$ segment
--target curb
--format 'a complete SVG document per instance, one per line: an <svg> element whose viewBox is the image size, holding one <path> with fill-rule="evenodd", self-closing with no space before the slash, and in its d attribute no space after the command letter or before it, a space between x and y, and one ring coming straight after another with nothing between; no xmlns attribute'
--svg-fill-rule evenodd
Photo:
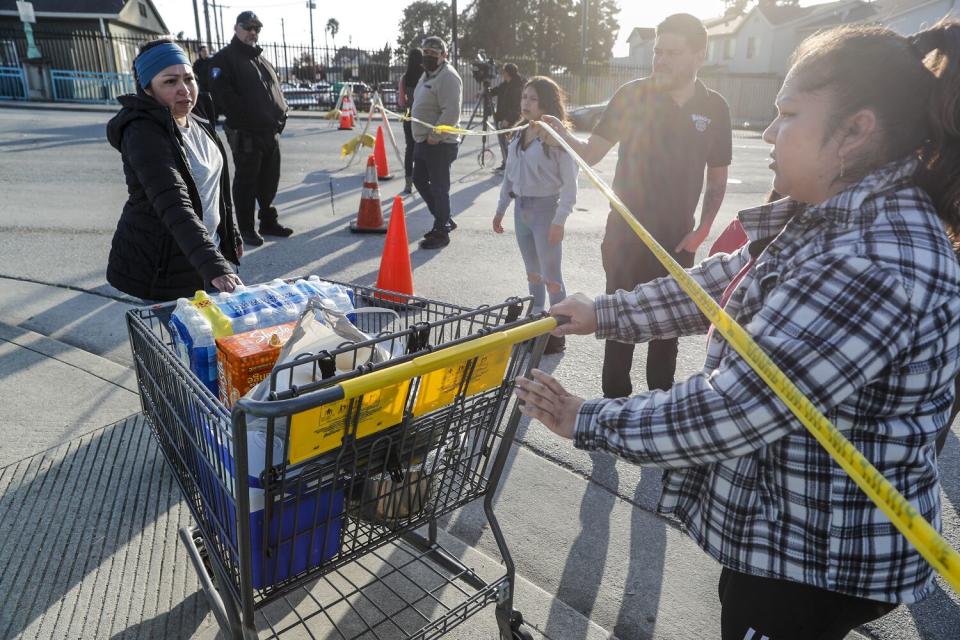
<svg viewBox="0 0 960 640"><path fill-rule="evenodd" d="M139 394L133 370L89 352L23 328L0 322L0 339L25 349L35 352L73 367L113 385L124 389L135 395Z"/></svg>

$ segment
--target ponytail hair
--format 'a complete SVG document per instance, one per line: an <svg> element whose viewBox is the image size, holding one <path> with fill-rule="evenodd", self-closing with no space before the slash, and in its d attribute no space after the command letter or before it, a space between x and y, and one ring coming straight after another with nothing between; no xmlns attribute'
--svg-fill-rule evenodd
<svg viewBox="0 0 960 640"><path fill-rule="evenodd" d="M927 116L930 128L928 141L921 155L921 166L917 176L918 181L933 199L938 211L950 228L955 242L960 239L960 22L943 20L933 27L914 35L910 40L912 46L936 78L931 97L928 102Z"/></svg>
<svg viewBox="0 0 960 640"><path fill-rule="evenodd" d="M831 112L825 134L827 138L833 135L847 118L862 109L874 111L878 125L877 140L849 164L847 173L853 181L892 161L912 154L921 161L916 176L917 183L933 198L938 214L955 240L960 239L960 21L944 19L929 29L905 38L885 27L860 25L844 26L817 33L804 40L793 55L789 74L801 91L830 91Z"/></svg>

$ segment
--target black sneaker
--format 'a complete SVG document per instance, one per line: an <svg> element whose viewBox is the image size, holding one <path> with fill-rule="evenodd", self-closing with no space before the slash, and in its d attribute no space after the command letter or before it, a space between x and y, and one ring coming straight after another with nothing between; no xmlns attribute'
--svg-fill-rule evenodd
<svg viewBox="0 0 960 640"><path fill-rule="evenodd" d="M265 224L261 224L259 228L259 233L262 235L267 235L281 237L289 237L293 232L292 228L285 227L276 222Z"/></svg>
<svg viewBox="0 0 960 640"><path fill-rule="evenodd" d="M260 234L253 230L248 230L246 231L241 231L241 236L245 244L256 247L264 245L264 239Z"/></svg>
<svg viewBox="0 0 960 640"><path fill-rule="evenodd" d="M446 229L448 234L459 227L451 218L447 224ZM423 236L424 239L428 238L436 234L436 229L429 229Z"/></svg>
<svg viewBox="0 0 960 640"><path fill-rule="evenodd" d="M436 232L429 235L418 244L421 249L440 249L449 245L449 235L446 233Z"/></svg>

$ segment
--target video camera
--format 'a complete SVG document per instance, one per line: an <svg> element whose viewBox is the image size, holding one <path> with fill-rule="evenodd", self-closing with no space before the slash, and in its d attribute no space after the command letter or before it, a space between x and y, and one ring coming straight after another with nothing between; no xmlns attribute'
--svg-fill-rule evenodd
<svg viewBox="0 0 960 640"><path fill-rule="evenodd" d="M497 71L496 64L493 58L488 58L482 49L477 52L476 60L471 63L472 67L472 74L475 80L482 84L488 84L496 75Z"/></svg>

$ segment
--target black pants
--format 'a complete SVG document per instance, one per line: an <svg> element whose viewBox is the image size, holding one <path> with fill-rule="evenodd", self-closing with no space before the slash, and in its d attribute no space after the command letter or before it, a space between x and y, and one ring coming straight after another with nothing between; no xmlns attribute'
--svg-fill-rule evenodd
<svg viewBox="0 0 960 640"><path fill-rule="evenodd" d="M412 132L412 123L408 121L403 121L403 127L405 142L404 167L404 174L406 178L412 178L413 174L414 156L415 141Z"/></svg>
<svg viewBox="0 0 960 640"><path fill-rule="evenodd" d="M434 219L433 229L447 234L447 223L450 218L450 207L449 194L451 181L450 176L450 168L458 153L459 146L455 143L445 143L431 144L419 142L415 144L413 181L419 194L424 200Z"/></svg>
<svg viewBox="0 0 960 640"><path fill-rule="evenodd" d="M603 264L606 276L606 293L611 294L619 289L632 290L638 285L666 275L667 271L638 238L627 236L634 233L624 225L608 223L607 231L602 246ZM631 373L635 345L608 340L605 344L604 360L602 372L602 390L605 398L629 397L632 393ZM673 385L678 351L678 339L653 340L647 345L646 378L649 389L667 390ZM695 254L685 251L672 255L684 268L693 266Z"/></svg>
<svg viewBox="0 0 960 640"><path fill-rule="evenodd" d="M272 205L278 189L281 159L279 141L279 134L262 132L229 129L225 129L234 160L235 172L232 191L235 210L239 227L242 232L254 231L254 213L255 205L259 206L259 218L261 227L277 223L277 211Z"/></svg>
<svg viewBox="0 0 960 640"><path fill-rule="evenodd" d="M509 145L511 138L513 134L498 134L498 139L502 155L502 163L504 166L507 160Z"/></svg>
<svg viewBox="0 0 960 640"><path fill-rule="evenodd" d="M859 598L784 580L751 576L723 568L718 587L721 604L721 640L843 640L851 630L887 614L895 608L894 604Z"/></svg>

